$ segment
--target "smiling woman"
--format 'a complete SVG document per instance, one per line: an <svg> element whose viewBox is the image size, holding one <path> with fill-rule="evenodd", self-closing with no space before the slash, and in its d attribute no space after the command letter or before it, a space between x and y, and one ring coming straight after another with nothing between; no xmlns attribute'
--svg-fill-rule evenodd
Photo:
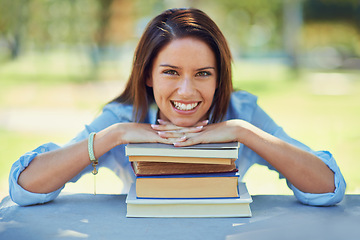
<svg viewBox="0 0 360 240"><path fill-rule="evenodd" d="M208 113L210 118L210 122L214 123L220 121L224 118L230 99L231 92L233 92L231 70L231 54L226 40L222 33L215 23L204 13L197 9L170 9L157 16L149 23L142 36L136 49L134 59L133 69L126 87L123 93L114 101L132 104L134 108L135 119L138 121L144 121L149 105L155 101L153 88L148 86L153 76L156 65L154 62L165 57L160 64L163 69L157 69L168 75L179 75L182 66L177 66L170 63L181 61L189 61L187 65L191 62L200 65L198 71L194 76L202 76L210 74L216 79L216 90L214 94L212 103ZM187 51L187 56L182 52ZM196 66L191 66L193 71ZM206 59L204 54L210 58ZM167 53L163 54L166 49ZM179 56L183 56L181 60Z"/></svg>
<svg viewBox="0 0 360 240"><path fill-rule="evenodd" d="M170 9L155 17L148 25L138 44L134 57L133 68L125 89L119 96L105 106L102 113L89 125L65 146L60 146L53 143L44 144L20 157L13 165L10 174L10 197L19 204L24 205L48 202L56 198L68 181L75 182L84 174L90 172L97 174L97 167L108 167L120 177L124 184L124 191L128 192L129 188L135 177L124 151L125 143L156 142L175 145L179 147L203 143L236 142L242 143L236 164L242 178L252 164L260 164L278 172L281 177L285 177L290 188L299 201L305 204L316 205L334 205L343 199L346 185L343 177L332 155L327 151L316 151L288 136L257 104L257 97L245 91L233 92L231 77L231 56L226 40L217 26L205 13L197 9Z"/></svg>

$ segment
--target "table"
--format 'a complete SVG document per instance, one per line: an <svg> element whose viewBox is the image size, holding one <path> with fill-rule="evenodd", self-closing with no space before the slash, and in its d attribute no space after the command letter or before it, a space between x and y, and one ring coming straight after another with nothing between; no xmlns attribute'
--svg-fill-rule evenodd
<svg viewBox="0 0 360 240"><path fill-rule="evenodd" d="M125 218L126 212L125 195L87 194L70 194L62 193L58 198L47 204L24 207L17 206L6 196L2 201L0 207L0 239L94 239L202 239L224 239L228 240L237 239L331 239L360 239L360 195L346 195L344 199L340 204L330 207L315 207L303 205L296 200L294 196L282 195L254 195L251 207L253 215L251 218Z"/></svg>

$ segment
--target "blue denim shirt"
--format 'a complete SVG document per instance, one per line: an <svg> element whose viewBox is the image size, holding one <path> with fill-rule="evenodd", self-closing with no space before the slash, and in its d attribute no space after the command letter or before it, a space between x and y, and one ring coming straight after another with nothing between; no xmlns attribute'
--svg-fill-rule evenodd
<svg viewBox="0 0 360 240"><path fill-rule="evenodd" d="M231 99L225 120L236 119L241 119L247 121L266 132L317 156L334 172L334 183L336 188L333 193L315 194L303 192L294 187L291 183L287 181L289 187L300 202L311 205L322 206L333 205L341 201L345 193L346 183L331 153L326 151L314 151L307 146L288 136L281 127L276 124L257 104L257 97L244 91L239 91L232 94ZM57 149L61 147L53 143L48 143L40 146L34 150L27 153L20 157L12 166L9 178L10 192L10 196L13 201L20 205L26 205L44 203L52 200L58 196L64 186L56 191L45 194L34 193L27 191L17 184L18 178L20 174L38 154ZM66 145L74 143L86 139L91 132L97 132L119 122L133 122L133 109L131 105L126 105L119 103L110 103L105 106L102 113L90 124L85 126L84 130L68 143ZM124 184L124 193L128 192L129 188L135 177L127 157L125 155L124 144L114 148L99 158L99 167L106 167L112 170L120 177ZM236 161L241 178L253 164L259 164L267 166L271 170L277 171L269 163L247 147L242 144L239 150L239 157ZM150 108L144 122L147 123L155 124L158 107L154 104ZM92 171L91 164L70 181L75 182L84 174ZM279 178L284 178L280 173Z"/></svg>

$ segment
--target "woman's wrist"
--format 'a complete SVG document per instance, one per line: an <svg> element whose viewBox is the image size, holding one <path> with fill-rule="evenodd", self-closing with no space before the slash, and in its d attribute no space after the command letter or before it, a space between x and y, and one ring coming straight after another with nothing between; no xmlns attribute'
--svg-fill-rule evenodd
<svg viewBox="0 0 360 240"><path fill-rule="evenodd" d="M100 152L104 152L104 153L119 145L123 144L122 141L121 132L119 127L117 125L119 124L115 124L97 133L96 136L94 144L94 148L100 149Z"/></svg>
<svg viewBox="0 0 360 240"><path fill-rule="evenodd" d="M110 145L111 143L112 148L123 144L127 143L125 139L124 138L126 131L126 123L117 123L108 128L108 133L106 134L110 140Z"/></svg>
<svg viewBox="0 0 360 240"><path fill-rule="evenodd" d="M245 144L251 131L249 130L251 126L251 124L243 120L242 120L236 119L238 120L230 120L230 124L233 125L234 128L233 132L235 133L236 137L236 141Z"/></svg>

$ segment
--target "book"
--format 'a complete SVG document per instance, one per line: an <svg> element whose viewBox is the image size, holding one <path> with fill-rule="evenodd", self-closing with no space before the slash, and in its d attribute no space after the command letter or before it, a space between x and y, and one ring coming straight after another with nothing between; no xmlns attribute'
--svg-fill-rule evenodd
<svg viewBox="0 0 360 240"><path fill-rule="evenodd" d="M216 164L231 165L232 163L235 159L227 158L216 158L196 157L182 157L162 156L128 156L130 162L161 162L184 163L188 163L209 164Z"/></svg>
<svg viewBox="0 0 360 240"><path fill-rule="evenodd" d="M127 217L195 217L252 217L250 206L252 199L247 190L245 183L239 183L238 186L239 197L235 198L200 199L142 199L136 197L136 186L133 184L126 199L127 207Z"/></svg>
<svg viewBox="0 0 360 240"><path fill-rule="evenodd" d="M231 164L207 164L191 163L157 162L150 162L144 161L146 162L139 161L131 162L134 172L136 176L161 175L187 174L213 173L236 172L237 170L235 163L235 160L231 160Z"/></svg>
<svg viewBox="0 0 360 240"><path fill-rule="evenodd" d="M128 144L125 148L125 152L127 156L161 156L182 157L205 158L224 158L237 159L238 155L239 143L237 142L232 142L228 143L221 143L201 144L185 147L175 147L169 144L153 143L132 143Z"/></svg>
<svg viewBox="0 0 360 240"><path fill-rule="evenodd" d="M136 177L136 193L138 198L222 198L237 197L239 196L238 189L238 174L235 172L229 172L227 173L195 174L191 175L170 175L148 176L140 176Z"/></svg>

